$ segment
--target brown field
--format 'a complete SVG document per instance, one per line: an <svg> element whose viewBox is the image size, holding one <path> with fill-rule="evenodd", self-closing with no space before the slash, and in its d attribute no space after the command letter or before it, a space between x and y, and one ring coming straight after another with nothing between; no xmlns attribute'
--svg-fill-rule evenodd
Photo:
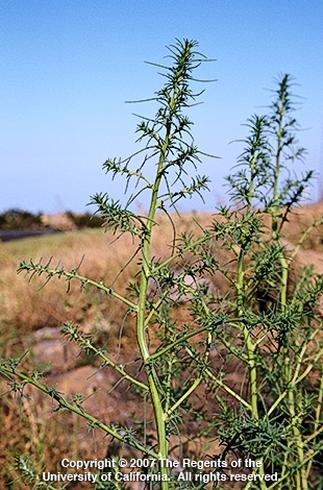
<svg viewBox="0 0 323 490"><path fill-rule="evenodd" d="M99 344L107 344L118 362L127 364L132 372L141 373L134 341L134 329L133 320L122 305L90 288L82 291L76 281L68 292L66 281L54 279L44 287L44 278L34 278L29 285L23 274L17 275L16 270L20 261L24 259L48 261L52 257L52 266L63 266L68 270L80 264L80 273L103 281L123 295L126 291L128 281L135 281L138 268L138 258L130 260L136 250L137 244L127 237L117 239L109 232L103 233L101 229L68 232L64 234L38 238L31 238L8 243L0 243L0 353L2 357L24 355L22 362L26 369L32 365L46 370L47 382L67 394L83 392L88 398L85 406L107 421L124 423L137 412L139 421L143 407L138 405L136 396L115 383L119 380L111 370L101 372L91 357L83 354L60 336L59 329L66 320L74 321L87 333L91 332ZM24 483L20 483L18 474L13 465L13 457L18 453L31 456L38 472L44 469L55 469L62 455L74 459L81 458L103 458L107 453L107 439L100 434L89 430L76 416L62 413L54 414L50 402L40 396L34 404L36 395L27 389L21 394L10 394L5 380L0 381L0 390L3 395L0 402L0 412L2 419L2 436L0 440L0 488L33 488ZM296 245L301 234L313 220L323 216L323 203L301 208L290 215L290 222L285 225L285 242L292 248ZM298 258L299 266L312 262L318 272L323 273L323 227L315 229L300 251ZM178 232L191 230L197 235L212 222L212 215L195 213L173 218ZM167 257L172 241L172 228L167 218L161 218L153 246L153 256L158 257ZM219 291L223 292L227 285L217 277L209 279ZM218 255L223 263L230 260L221 250L214 249L214 253ZM187 451L196 454L206 451L193 444ZM216 446L216 441L199 441L200 445ZM231 375L239 382L239 372ZM13 479L15 484L8 484Z"/></svg>

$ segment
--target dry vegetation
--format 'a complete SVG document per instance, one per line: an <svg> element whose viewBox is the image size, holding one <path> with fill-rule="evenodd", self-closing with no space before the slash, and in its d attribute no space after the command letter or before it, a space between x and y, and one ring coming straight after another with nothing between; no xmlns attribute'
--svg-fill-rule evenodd
<svg viewBox="0 0 323 490"><path fill-rule="evenodd" d="M124 293L129 280L135 281L138 266L136 258L131 259L136 249L136 243L124 237L118 239L109 232L104 233L100 230L86 230L47 237L28 239L4 244L0 242L0 306L1 356L22 354L32 350L34 340L33 333L45 327L60 327L65 320L72 320L81 325L86 332L96 332L99 341L118 347L120 362L133 362L133 371L140 371L134 348L132 319L118 303L90 288L81 291L77 284L72 285L71 290L66 294L67 282L56 280L52 281L43 289L43 281L35 280L28 286L24 277L15 273L20 260L30 258L48 260L54 256L53 265L60 264L69 269L80 264L80 272L89 277L103 280L108 285L113 285L118 292ZM62 454L71 457L105 457L107 441L94 432L90 434L81 421L71 414L53 414L51 408L45 400L37 398L37 406L26 396L17 401L12 394L6 396L6 384L2 381L0 385L3 396L0 403L0 414L3 419L3 436L0 443L1 480L0 488L27 488L17 480L12 487L8 482L20 476L12 467L14 455L19 453L32 456L39 471L44 467L54 469ZM49 370L48 377L62 392L76 392L86 384L95 410L103 412L105 418L111 420L117 411L119 421L125 420L138 410L135 396L118 389L107 393L104 387L114 385L117 381L111 373L99 373L92 359L75 355L76 360L73 369L61 369L65 376L58 376L60 369ZM301 233L315 219L323 216L323 204L317 204L296 210L285 229L285 238L291 248L296 245ZM304 245L299 256L299 266L309 262L314 264L318 272L323 272L323 232L318 227ZM197 234L212 221L211 214L189 214L174 218L178 233L189 230ZM172 226L164 216L159 220L160 228L153 248L155 257L165 257L172 242ZM211 281L218 292L223 295L226 285L213 277ZM230 262L230 257L223 255L223 250L215 249L214 252L223 264ZM231 376L239 383L239 372L232 372ZM185 306L178 310L179 318L185 315ZM95 398L91 397L94 392L100 392ZM63 356L58 362L65 363ZM120 413L121 404L125 412ZM194 447L192 451L200 451Z"/></svg>

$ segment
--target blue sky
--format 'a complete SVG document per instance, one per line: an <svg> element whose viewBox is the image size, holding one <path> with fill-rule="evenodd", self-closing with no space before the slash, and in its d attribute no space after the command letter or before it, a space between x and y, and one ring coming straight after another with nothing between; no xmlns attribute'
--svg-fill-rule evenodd
<svg viewBox="0 0 323 490"><path fill-rule="evenodd" d="M134 111L151 117L156 109L150 105L137 107L123 103L127 100L150 97L163 83L153 67L144 64L144 60L160 62L166 53L165 45L172 43L176 37L198 39L202 53L218 60L201 71L201 75L219 80L205 87L204 104L194 109L189 116L195 121L194 132L197 144L204 150L218 155L222 159L206 161L201 170L211 176L211 191L206 197L206 207L197 199L184 204L181 209L215 209L216 204L226 199L223 178L229 172L242 148L229 142L246 134L242 125L253 112L262 113L269 101L274 78L282 72L292 74L299 85L294 90L304 98L296 116L304 129L298 137L308 151L306 166L319 172L323 164L323 2L319 0L283 0L279 2L260 0L159 0L27 0L0 0L0 61L1 65L0 82L1 104L0 135L1 176L0 211L17 206L32 211L56 212L64 210L84 210L90 195L98 191L108 191L115 199L122 196L123 187L103 174L101 166L108 157L125 156L134 149L136 119L131 115ZM318 199L320 180L312 187L311 198ZM139 201L138 206L145 207L145 202Z"/></svg>

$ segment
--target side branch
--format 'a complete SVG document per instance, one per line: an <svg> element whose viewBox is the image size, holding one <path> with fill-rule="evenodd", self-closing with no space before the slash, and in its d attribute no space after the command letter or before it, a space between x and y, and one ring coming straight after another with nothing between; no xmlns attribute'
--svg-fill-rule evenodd
<svg viewBox="0 0 323 490"><path fill-rule="evenodd" d="M133 311L137 311L137 305L115 291L111 288L106 287L102 281L99 282L79 274L77 268L67 271L62 267L60 268L50 268L51 258L47 264L37 263L39 264L34 264L32 260L28 261L22 261L19 265L17 272L26 272L26 275L30 275L30 281L35 275L40 276L44 274L47 275L45 285L51 279L56 276L60 279L65 278L68 283L68 289L72 280L78 280L83 288L89 285L93 286L102 291L106 294L117 299L129 307Z"/></svg>
<svg viewBox="0 0 323 490"><path fill-rule="evenodd" d="M144 454L153 458L158 459L158 454L143 445L138 441L132 437L125 435L121 430L120 434L117 429L111 426L106 424L94 416L85 411L80 405L80 404L68 402L56 389L45 385L27 374L2 364L0 367L0 373L8 379L15 382L17 378L25 385L29 385L34 386L38 390L56 401L58 405L58 409L65 409L78 415L85 419L92 428L99 428L119 441L141 451Z"/></svg>
<svg viewBox="0 0 323 490"><path fill-rule="evenodd" d="M91 339L80 333L77 328L70 322L65 322L62 332L68 335L71 341L74 341L83 349L91 352L102 360L102 367L109 366L119 373L122 377L122 379L126 379L130 383L136 386L141 389L145 392L150 391L147 385L131 375L125 370L124 366L116 363L106 356L104 352L96 347L92 344Z"/></svg>

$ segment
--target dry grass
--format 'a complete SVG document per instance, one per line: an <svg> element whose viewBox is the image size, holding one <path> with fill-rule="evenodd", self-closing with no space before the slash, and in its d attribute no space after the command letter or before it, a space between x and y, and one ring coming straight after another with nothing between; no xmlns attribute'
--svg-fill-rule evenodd
<svg viewBox="0 0 323 490"><path fill-rule="evenodd" d="M127 252L125 247L110 249L108 237L96 231L85 232L77 232L36 239L26 239L18 242L1 245L0 265L2 272L0 280L1 300L1 314L0 321L16 325L20 328L31 330L46 326L56 326L69 319L79 322L93 320L94 308L96 314L105 314L108 305L102 305L101 299L94 290L81 291L77 282L73 284L70 292L66 294L67 283L61 280L54 280L44 287L44 278L39 279L35 278L28 286L25 277L17 275L15 271L20 260L32 257L34 261L41 260L46 262L53 256L52 266L63 266L68 270L83 262L79 271L94 278L102 279L110 283L124 262ZM121 277L117 285L123 284Z"/></svg>
<svg viewBox="0 0 323 490"><path fill-rule="evenodd" d="M76 282L67 295L65 281L53 280L43 289L44 280L33 280L29 286L22 274L17 277L16 270L19 261L31 258L46 261L53 257L52 266L62 265L68 270L81 263L80 273L96 279L101 279L108 285L112 285L121 293L125 292L128 280L135 280L137 262L136 257L120 275L120 272L136 250L136 244L128 237L115 238L110 232L104 233L100 230L88 230L38 238L31 238L9 243L0 243L0 323L15 325L24 330L33 330L46 326L56 326L67 320L73 320L77 322L85 322L108 318L112 324L120 322L120 305L106 298L102 301L102 296L92 289L82 292ZM296 244L302 231L316 218L323 216L323 205L316 205L295 211L292 216L290 222L286 224L285 236L289 243ZM159 219L159 229L153 244L153 253L156 258L166 257L170 251L172 240L172 227L165 216ZM173 217L178 233L192 229L197 234L209 225L212 219L211 214L188 214L181 217ZM320 257L315 254L323 252L323 238L322 227L314 230L304 246L311 254L302 255L302 262L306 261L306 256L310 257L321 270ZM221 249L215 248L214 253L223 255ZM198 221L198 225L193 220Z"/></svg>
<svg viewBox="0 0 323 490"><path fill-rule="evenodd" d="M0 332L1 336L0 355L5 356L16 355L27 350L30 342L30 333L40 328L61 326L68 319L84 326L101 327L108 333L111 344L118 344L121 325L123 329L122 348L124 359L134 359L136 354L134 350L132 317L125 317L126 311L120 303L102 295L92 288L83 291L75 281L70 291L66 292L67 284L62 280L53 280L43 288L44 279L35 278L30 284L26 284L26 278L16 274L18 263L24 259L48 261L53 256L52 264L63 266L68 270L80 264L80 273L101 280L122 294L126 292L128 281L135 281L138 268L137 256L124 268L136 251L137 244L128 237L116 238L109 232L104 233L100 230L85 230L38 238L32 238L9 243L0 243ZM86 437L84 425L70 415L50 416L50 409L44 400L37 400L36 404L24 398L17 402L10 394L0 399L0 409L5 437L0 438L0 459L3 468L0 474L0 488L10 488L7 479L18 478L18 474L11 469L12 458L16 453L31 455L39 472L43 468L52 469L53 461L58 461L61 454L71 457L102 457L102 447L96 441L80 445L80 433L87 443L91 438ZM285 238L292 247L296 244L302 231L315 219L323 216L323 205L302 208L293 213L285 231ZM323 272L323 236L322 227L317 229L305 245L306 251L300 251L300 263L313 262L319 272ZM153 243L153 255L157 258L165 258L169 254L173 238L173 229L168 219L164 216L159 219L158 233ZM191 230L196 236L212 222L212 214L186 214L180 217L172 217L178 233ZM215 247L214 252L224 264L230 259L221 249ZM219 277L215 279L219 291L227 286ZM178 311L178 318L185 321L185 308ZM28 488L17 481L12 488ZM6 392L5 383L0 383L0 393Z"/></svg>
<svg viewBox="0 0 323 490"><path fill-rule="evenodd" d="M19 262L24 259L48 261L53 256L52 266L63 266L68 270L80 264L80 273L92 278L102 280L108 285L112 285L119 293L124 293L129 280L135 280L137 269L137 261L136 257L123 271L124 267L136 250L136 243L129 237L122 237L118 239L109 232L103 234L101 230L86 230L47 237L31 238L9 243L0 243L0 323L13 324L24 330L33 330L46 326L57 326L68 320L79 322L86 322L106 318L113 324L120 321L120 305L106 297L102 302L102 296L92 289L81 291L76 281L67 295L66 292L67 284L60 280L53 280L44 287L44 278L34 280L28 285L23 275L17 275L16 270ZM160 222L160 232L154 243L154 256L166 258L172 238L172 228L164 217ZM193 227L198 231L198 227L192 223L191 215L175 220L180 232ZM197 216L202 226L206 226L207 216Z"/></svg>

